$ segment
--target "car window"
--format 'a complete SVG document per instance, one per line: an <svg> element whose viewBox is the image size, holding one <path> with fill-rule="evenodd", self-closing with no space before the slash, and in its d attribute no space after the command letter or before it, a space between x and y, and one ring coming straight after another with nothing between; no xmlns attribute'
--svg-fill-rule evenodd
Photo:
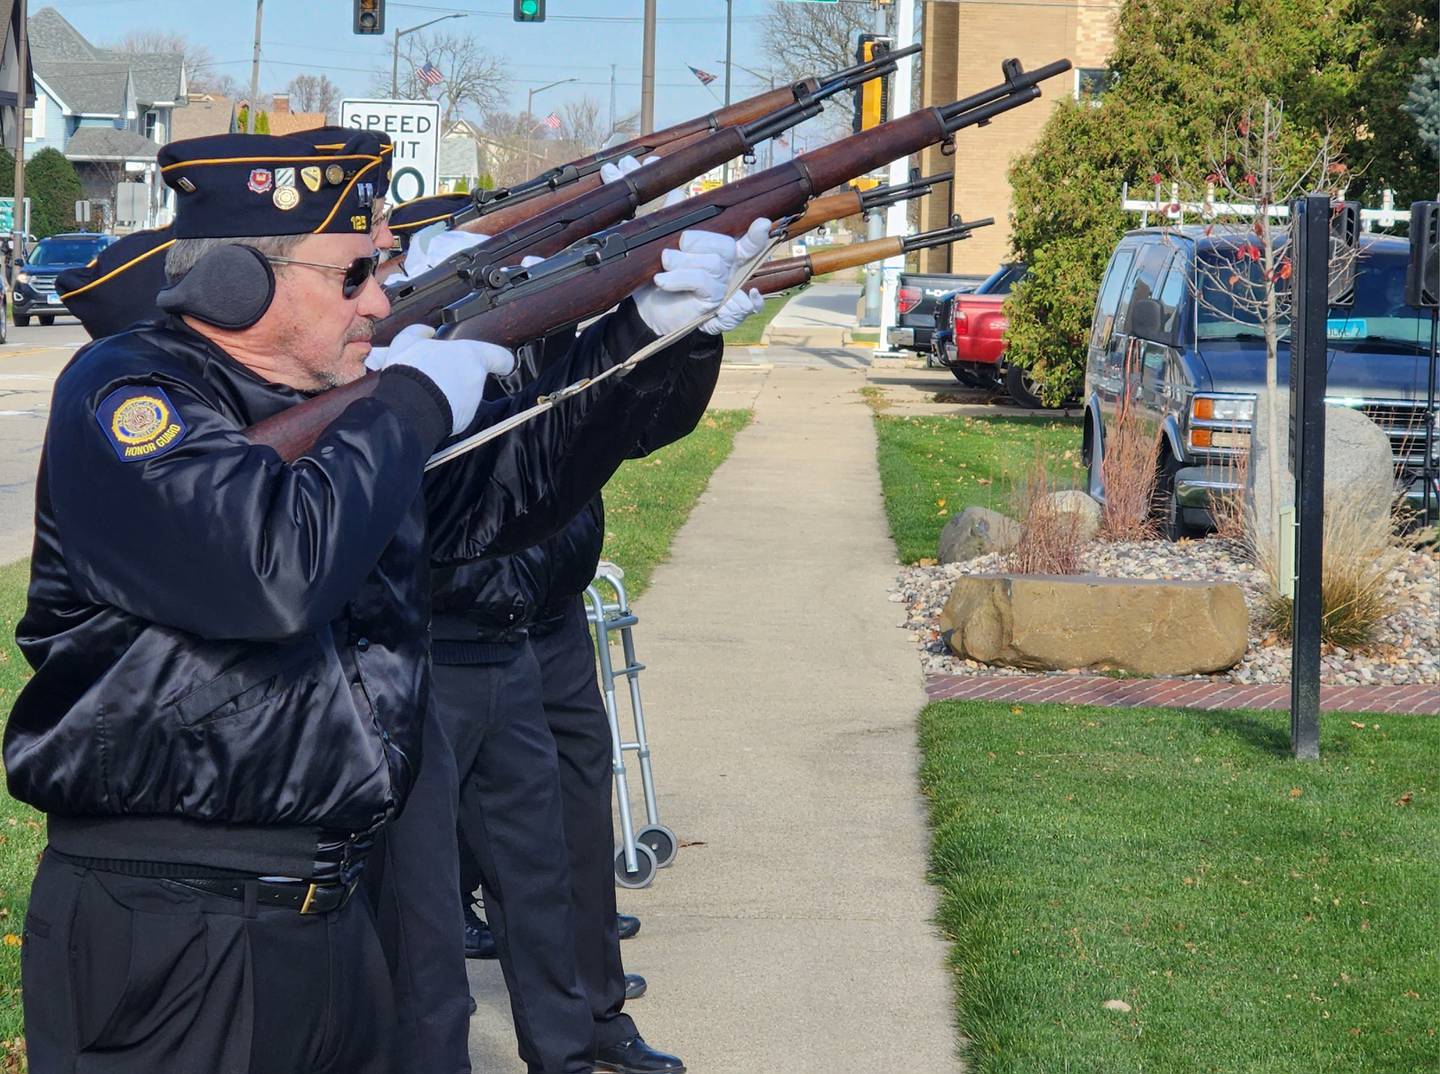
<svg viewBox="0 0 1440 1074"><path fill-rule="evenodd" d="M1142 376L1143 382L1146 387L1158 388L1164 385L1167 362L1167 351L1163 345L1146 341L1142 362Z"/></svg>
<svg viewBox="0 0 1440 1074"><path fill-rule="evenodd" d="M1356 257L1354 303L1330 308L1327 317L1327 337L1331 348L1350 350L1378 346L1408 354L1428 351L1429 313L1404 303L1404 283L1409 253L1400 247L1384 250L1365 249ZM1201 340L1230 340L1263 338L1263 311L1259 306L1263 295L1263 268L1253 260L1237 260L1229 250L1221 248L1206 252L1198 261L1199 298L1196 329ZM1278 325L1282 339L1289 335L1289 318L1281 317Z"/></svg>
<svg viewBox="0 0 1440 1074"><path fill-rule="evenodd" d="M1021 262L1002 265L979 285L975 289L974 293L1002 295L1008 294L1025 276L1027 266Z"/></svg>
<svg viewBox="0 0 1440 1074"><path fill-rule="evenodd" d="M30 264L40 266L49 265L82 264L89 262L102 249L101 244L93 240L61 240L45 239L38 244L29 260Z"/></svg>
<svg viewBox="0 0 1440 1074"><path fill-rule="evenodd" d="M1187 283L1188 261L1183 254L1177 252L1171 263L1160 289L1158 300L1162 308L1162 328L1167 333L1172 332L1176 325L1177 319L1182 316L1185 300Z"/></svg>
<svg viewBox="0 0 1440 1074"><path fill-rule="evenodd" d="M1134 247L1120 249L1113 257L1102 284L1093 321L1091 346L1104 347L1108 342L1122 291L1135 256Z"/></svg>
<svg viewBox="0 0 1440 1074"><path fill-rule="evenodd" d="M1157 298L1163 276L1175 252L1172 246L1156 242L1143 246L1138 256L1135 270L1125 291L1122 308L1116 317L1115 332L1122 333L1128 330L1129 312L1137 301L1148 298Z"/></svg>

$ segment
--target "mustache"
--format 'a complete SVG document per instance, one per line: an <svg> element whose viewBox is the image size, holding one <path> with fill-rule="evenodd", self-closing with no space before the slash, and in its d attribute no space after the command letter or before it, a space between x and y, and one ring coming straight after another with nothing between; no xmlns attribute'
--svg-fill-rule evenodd
<svg viewBox="0 0 1440 1074"><path fill-rule="evenodd" d="M376 318L365 317L346 331L345 343L364 341L369 341L373 336L375 327L378 322Z"/></svg>

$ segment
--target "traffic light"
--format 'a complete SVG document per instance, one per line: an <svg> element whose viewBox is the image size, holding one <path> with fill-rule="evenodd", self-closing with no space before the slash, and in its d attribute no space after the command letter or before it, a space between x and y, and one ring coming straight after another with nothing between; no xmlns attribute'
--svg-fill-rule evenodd
<svg viewBox="0 0 1440 1074"><path fill-rule="evenodd" d="M874 127L886 121L889 111L889 84L886 76L871 79L854 91L855 107L853 130L856 134ZM874 34L861 34L856 53L857 63L868 63L888 49L891 38Z"/></svg>
<svg viewBox="0 0 1440 1074"><path fill-rule="evenodd" d="M353 0L353 33L358 34L372 34L376 35L384 33L384 0Z"/></svg>
<svg viewBox="0 0 1440 1074"><path fill-rule="evenodd" d="M514 0L514 21L521 22L543 22L545 18L545 0Z"/></svg>

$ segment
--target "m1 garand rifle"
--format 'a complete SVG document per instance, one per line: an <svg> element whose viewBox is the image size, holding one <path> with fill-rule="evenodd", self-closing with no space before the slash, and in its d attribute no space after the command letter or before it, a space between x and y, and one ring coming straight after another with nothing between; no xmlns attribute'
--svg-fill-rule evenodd
<svg viewBox="0 0 1440 1074"><path fill-rule="evenodd" d="M954 173L948 172L922 178L918 169L912 169L909 181L903 184L894 185L882 184L868 191L852 189L819 196L809 202L802 215L787 226L786 237L794 238L832 221L894 205L929 194L935 186L952 180Z"/></svg>
<svg viewBox="0 0 1440 1074"><path fill-rule="evenodd" d="M874 59L836 72L824 78L809 78L741 101L717 111L598 152L553 169L513 187L475 192L473 204L452 215L451 226L491 235L601 185L599 171L604 164L617 162L626 155L642 160L650 156L667 156L727 128L747 126L775 113L796 106L822 105L827 99L894 72L899 59L921 52L922 45L913 45L903 49L877 54ZM748 154L753 144L733 155ZM818 107L808 115L818 114Z"/></svg>
<svg viewBox="0 0 1440 1074"><path fill-rule="evenodd" d="M746 286L769 295L808 283L814 276L855 267L914 251L946 245L968 238L973 231L994 224L993 217L966 222L957 214L946 227L905 237L893 237L826 248L798 257L779 259L762 264L751 276Z"/></svg>
<svg viewBox="0 0 1440 1074"><path fill-rule="evenodd" d="M1016 59L1003 61L1004 82L951 104L928 108L849 137L703 195L587 237L535 266L489 267L474 292L445 309L441 337L478 339L513 348L563 325L599 315L647 283L660 268L663 250L677 248L683 231L698 229L739 237L759 217L781 221L777 234L784 234L789 217L801 213L812 195L936 144L953 154L953 134L964 128L990 123L995 117L1040 97L1039 83L1071 68L1069 60L1060 60L1027 73ZM251 426L246 432L251 441L270 445L288 462L300 457L351 402L371 394L377 377L366 377L315 396Z"/></svg>
<svg viewBox="0 0 1440 1074"><path fill-rule="evenodd" d="M386 288L392 313L376 325L373 343L387 345L401 329L417 323L439 326L442 311L482 286L493 270L517 264L525 257L550 257L579 240L629 219L638 208L821 112L824 98L839 89L826 85L802 101L791 102L751 122L724 128L697 138L612 183L573 184L565 190L567 196L549 208L531 214L428 271ZM903 187L871 193L875 204L882 204L887 196L898 200L923 193L926 180L918 180ZM847 214L860 196L854 192L834 195L831 220Z"/></svg>

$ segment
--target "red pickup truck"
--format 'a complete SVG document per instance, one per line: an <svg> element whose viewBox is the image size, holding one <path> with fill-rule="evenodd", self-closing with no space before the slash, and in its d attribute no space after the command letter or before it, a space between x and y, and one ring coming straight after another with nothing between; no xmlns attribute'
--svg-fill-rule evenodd
<svg viewBox="0 0 1440 1074"><path fill-rule="evenodd" d="M1037 408L1042 404L1024 371L1004 363L1004 336L1009 323L1002 307L1012 287L1024 277L1027 268L1023 263L1004 264L973 291L956 293L941 300L937 307L935 332L933 338L936 356L963 385L1007 392L1020 404Z"/></svg>

